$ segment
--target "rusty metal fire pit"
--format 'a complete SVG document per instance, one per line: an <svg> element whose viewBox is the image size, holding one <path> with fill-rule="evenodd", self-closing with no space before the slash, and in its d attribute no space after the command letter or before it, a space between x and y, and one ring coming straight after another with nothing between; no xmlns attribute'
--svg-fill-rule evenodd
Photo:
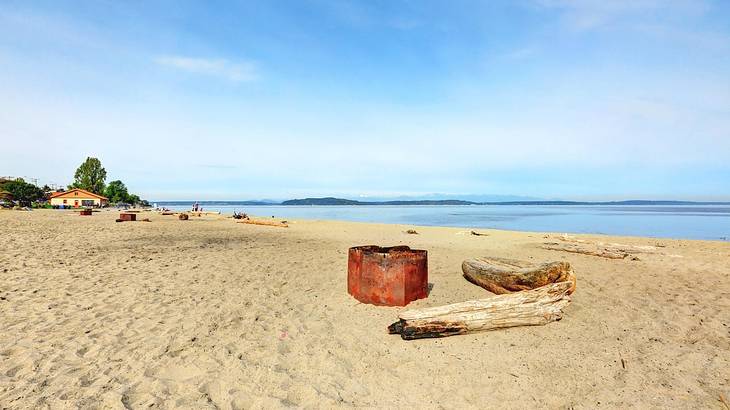
<svg viewBox="0 0 730 410"><path fill-rule="evenodd" d="M382 247L372 245L349 248L348 271L348 293L361 302L377 305L398 306L404 306L415 300L427 297L428 281L427 251L410 249L408 246Z"/></svg>
<svg viewBox="0 0 730 410"><path fill-rule="evenodd" d="M136 221L136 214L132 213L120 213L120 217L119 217L118 221Z"/></svg>

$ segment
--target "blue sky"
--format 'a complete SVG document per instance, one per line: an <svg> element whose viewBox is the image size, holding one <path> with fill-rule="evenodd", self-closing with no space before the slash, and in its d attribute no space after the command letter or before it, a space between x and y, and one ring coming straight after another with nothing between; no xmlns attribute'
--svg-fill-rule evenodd
<svg viewBox="0 0 730 410"><path fill-rule="evenodd" d="M241 199L316 196L367 196L493 194L572 199L660 198L730 200L730 1L630 0L400 1L306 1L216 2L154 1L4 1L0 3L0 174L37 178L43 183L67 184L86 155L100 157L111 179L123 179L132 190L150 199Z"/></svg>

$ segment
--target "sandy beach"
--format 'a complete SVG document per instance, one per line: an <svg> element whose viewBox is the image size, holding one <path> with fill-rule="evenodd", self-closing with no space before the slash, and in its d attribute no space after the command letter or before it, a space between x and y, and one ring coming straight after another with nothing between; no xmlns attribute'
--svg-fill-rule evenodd
<svg viewBox="0 0 730 410"><path fill-rule="evenodd" d="M730 244L718 242L575 235L579 241L617 243L635 250L635 257L617 260L540 248L561 234L479 230L487 236L471 236L469 228L442 228L318 221L290 221L289 229L239 224L229 218L211 215L185 221L151 212L139 214L152 222L115 223L118 212L100 211L87 218L65 211L0 211L0 408L269 408L273 407L460 408L726 408L719 397L730 400ZM404 245L428 250L431 294L404 309L439 305L490 296L488 292L463 280L461 260L477 256L496 256L538 262L566 259L574 266L579 285L562 321L540 326L515 328L437 339L405 341L385 330L403 308L373 306L357 302L346 292L347 248L363 244ZM405 234L406 229L417 229L418 235Z"/></svg>

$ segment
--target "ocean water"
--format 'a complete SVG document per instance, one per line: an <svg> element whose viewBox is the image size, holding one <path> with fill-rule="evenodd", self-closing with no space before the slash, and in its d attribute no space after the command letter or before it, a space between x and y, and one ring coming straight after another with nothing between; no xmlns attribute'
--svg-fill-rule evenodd
<svg viewBox="0 0 730 410"><path fill-rule="evenodd" d="M575 205L567 206L508 205L420 206L249 206L218 202L201 204L206 211L219 211L225 214L231 214L235 211L261 217L272 216L295 219L332 220L473 228L490 228L507 230L570 233L585 233L666 238L719 240L730 241L730 206L723 205L619 206L596 205L592 206ZM189 210L191 205L185 205L157 202L158 206L176 210Z"/></svg>

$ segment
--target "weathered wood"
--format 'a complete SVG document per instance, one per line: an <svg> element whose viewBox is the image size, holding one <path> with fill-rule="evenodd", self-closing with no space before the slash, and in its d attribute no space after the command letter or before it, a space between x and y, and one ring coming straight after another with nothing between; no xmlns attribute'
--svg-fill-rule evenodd
<svg viewBox="0 0 730 410"><path fill-rule="evenodd" d="M259 220L243 219L245 220L239 220L235 222L239 223L257 225L282 227L287 228L288 228L288 224L287 224L283 222L275 221Z"/></svg>
<svg viewBox="0 0 730 410"><path fill-rule="evenodd" d="M546 243L541 246L542 249L589 255L611 259L625 259L630 254L622 250L612 249L605 247L566 243Z"/></svg>
<svg viewBox="0 0 730 410"><path fill-rule="evenodd" d="M600 257L611 259L622 259L639 260L637 254L657 255L666 256L674 258L682 258L683 255L665 253L667 252L661 249L666 248L665 244L658 243L654 246L648 245L637 245L582 239L575 237L567 235L554 236L550 237L561 242L545 242L540 247L544 249L574 253Z"/></svg>
<svg viewBox="0 0 730 410"><path fill-rule="evenodd" d="M568 292L573 284L569 282L557 282L535 289L511 294L497 295L485 299L469 301L443 306L404 311L399 316L400 320L388 326L389 334L399 334L406 340L434 337L440 337L519 326L542 325L562 319L562 309L570 303Z"/></svg>
<svg viewBox="0 0 730 410"><path fill-rule="evenodd" d="M576 286L576 277L570 263L562 261L546 263L537 265L532 263L509 259L491 257L493 258L476 258L463 261L462 266L463 276L470 282L496 294L502 294L533 289L553 283L560 282L569 282L573 284L567 293L573 293Z"/></svg>

